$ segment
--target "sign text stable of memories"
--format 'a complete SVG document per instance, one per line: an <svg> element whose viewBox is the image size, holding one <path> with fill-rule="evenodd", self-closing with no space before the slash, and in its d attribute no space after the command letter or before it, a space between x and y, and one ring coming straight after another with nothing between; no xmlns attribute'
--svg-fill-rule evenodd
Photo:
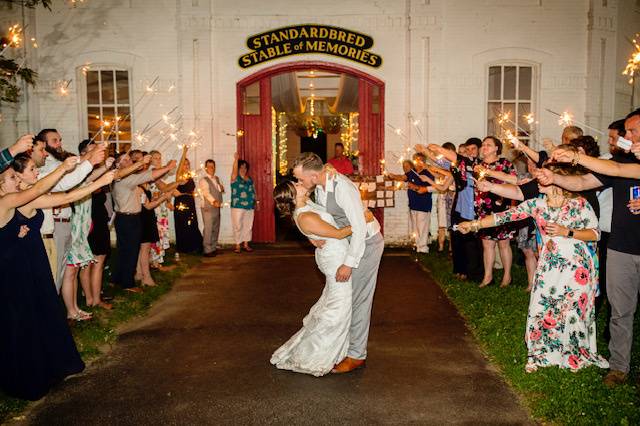
<svg viewBox="0 0 640 426"><path fill-rule="evenodd" d="M330 26L310 24L306 24L276 29L249 37L246 44L252 51L240 57L238 62L241 68L246 68L266 62L273 59L299 54L318 53L337 56L376 68L382 64L382 57L367 50L373 46L373 40L370 36L349 30Z"/></svg>

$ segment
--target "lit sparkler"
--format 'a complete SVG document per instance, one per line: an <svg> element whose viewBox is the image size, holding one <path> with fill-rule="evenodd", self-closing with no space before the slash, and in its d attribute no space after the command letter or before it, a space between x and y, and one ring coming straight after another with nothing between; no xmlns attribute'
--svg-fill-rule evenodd
<svg viewBox="0 0 640 426"><path fill-rule="evenodd" d="M4 54L7 49L13 45L14 47L18 47L21 41L22 26L21 28L18 23L8 28L9 30L7 38L8 42L2 46L3 49L0 53L0 57Z"/></svg>
<svg viewBox="0 0 640 426"><path fill-rule="evenodd" d="M558 124L562 126L575 125L585 128L604 136L606 134L601 131L582 122L575 120L573 116L569 112L565 111L561 114L547 108L546 110L550 113L559 117Z"/></svg>
<svg viewBox="0 0 640 426"><path fill-rule="evenodd" d="M634 49L632 53L622 74L629 77L628 83L633 85L635 76L640 70L640 45L637 40L639 35L637 33L635 38L632 41Z"/></svg>

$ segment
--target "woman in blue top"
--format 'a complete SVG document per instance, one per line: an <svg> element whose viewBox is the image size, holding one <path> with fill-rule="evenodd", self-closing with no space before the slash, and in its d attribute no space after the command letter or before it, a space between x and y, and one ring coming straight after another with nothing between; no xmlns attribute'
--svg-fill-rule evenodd
<svg viewBox="0 0 640 426"><path fill-rule="evenodd" d="M252 238L252 230L254 218L254 209L259 202L256 198L255 187L252 178L248 175L249 167L248 161L238 159L237 152L234 156L233 167L231 177L231 217L235 242L236 246L234 252L241 253L241 245L248 253L254 250L248 245Z"/></svg>

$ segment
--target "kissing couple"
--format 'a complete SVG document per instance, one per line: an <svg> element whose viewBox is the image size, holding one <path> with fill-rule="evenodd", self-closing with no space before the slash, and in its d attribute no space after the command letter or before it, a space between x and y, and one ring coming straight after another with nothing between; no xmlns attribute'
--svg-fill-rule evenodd
<svg viewBox="0 0 640 426"><path fill-rule="evenodd" d="M379 266L384 247L384 241L379 223L368 210L364 209L358 188L345 176L326 168L318 155L306 152L300 155L294 163L293 171L298 183L288 181L277 185L274 190L274 197L277 208L282 215L291 215L299 230L316 246L315 257L318 268L326 277L325 286L319 299L304 318L302 328L272 354L271 363L278 368L318 376L334 373L346 373L365 366L370 320ZM309 199L310 191L315 191L315 203Z"/></svg>

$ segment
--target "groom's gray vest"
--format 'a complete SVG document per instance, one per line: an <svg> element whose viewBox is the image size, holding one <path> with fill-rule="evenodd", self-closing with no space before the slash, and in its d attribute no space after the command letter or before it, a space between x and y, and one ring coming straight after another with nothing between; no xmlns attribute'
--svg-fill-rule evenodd
<svg viewBox="0 0 640 426"><path fill-rule="evenodd" d="M333 191L327 191L326 203L325 207L328 213L332 215L336 223L340 228L345 227L351 225L346 215L344 210L337 204L335 194L336 189L338 181L336 177L333 183Z"/></svg>

